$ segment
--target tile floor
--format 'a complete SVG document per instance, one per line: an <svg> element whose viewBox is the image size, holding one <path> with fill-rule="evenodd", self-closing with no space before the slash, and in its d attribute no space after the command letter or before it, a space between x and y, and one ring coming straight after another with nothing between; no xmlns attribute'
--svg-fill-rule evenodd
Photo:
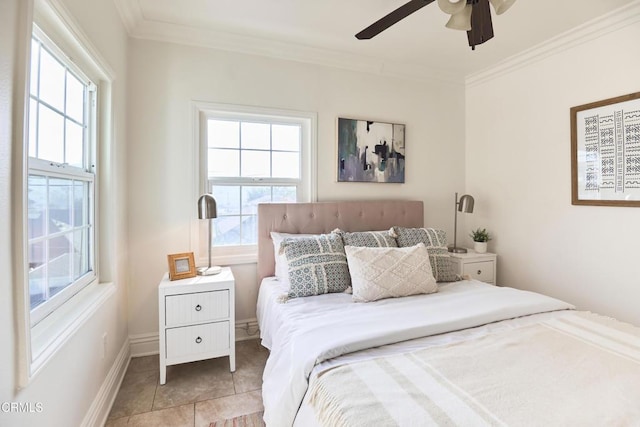
<svg viewBox="0 0 640 427"><path fill-rule="evenodd" d="M259 344L259 339L236 342L236 372L230 373L228 357L214 359L167 367L167 381L165 385L159 385L159 363L158 356L151 356L132 358L122 384L110 413L105 427L142 426L167 427L208 427L211 422L257 412L263 409L261 392L262 375L268 354L267 350Z"/></svg>

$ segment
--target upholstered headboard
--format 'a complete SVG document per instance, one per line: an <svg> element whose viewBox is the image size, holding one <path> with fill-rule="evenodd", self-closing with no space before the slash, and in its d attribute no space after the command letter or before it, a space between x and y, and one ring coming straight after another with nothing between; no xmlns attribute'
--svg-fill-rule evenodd
<svg viewBox="0 0 640 427"><path fill-rule="evenodd" d="M258 205L258 259L257 270L259 283L265 277L273 276L275 269L274 250L270 232L273 231L286 233L307 234L316 234L327 233L337 228L347 231L384 230L393 226L416 227L423 227L423 201L410 201L394 200L392 201L351 201L308 203L271 203Z"/></svg>

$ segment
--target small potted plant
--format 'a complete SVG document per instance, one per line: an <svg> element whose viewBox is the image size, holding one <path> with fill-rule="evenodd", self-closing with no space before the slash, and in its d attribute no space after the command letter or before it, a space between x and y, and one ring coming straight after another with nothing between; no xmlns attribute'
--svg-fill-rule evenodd
<svg viewBox="0 0 640 427"><path fill-rule="evenodd" d="M470 235L474 242L474 248L475 252L480 253L486 253L487 249L487 242L492 239L486 229L481 229L479 228L473 231L472 231Z"/></svg>

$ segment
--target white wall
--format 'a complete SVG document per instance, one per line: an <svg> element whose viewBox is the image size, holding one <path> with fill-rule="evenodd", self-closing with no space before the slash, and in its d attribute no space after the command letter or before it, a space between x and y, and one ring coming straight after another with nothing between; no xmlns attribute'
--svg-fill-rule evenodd
<svg viewBox="0 0 640 427"><path fill-rule="evenodd" d="M469 218L469 225L486 227L495 237L489 248L499 254L498 279L499 284L537 291L561 298L578 306L640 325L640 280L637 270L639 256L640 212L637 208L571 206L570 107L639 91L640 61L637 44L640 39L640 23L636 23L525 66L502 76L469 86L466 93L466 189L477 198L477 210Z"/></svg>
<svg viewBox="0 0 640 427"><path fill-rule="evenodd" d="M14 290L21 285L14 284L15 276L12 256L15 252L11 242L12 186L16 173L11 164L12 147L16 129L11 116L19 118L23 113L17 109L15 100L22 96L19 71L25 59L19 48L21 39L31 36L23 28L30 28L30 0L1 0L0 6L0 219L0 269L2 276L0 283L0 356L0 402L42 403L42 413L8 414L0 411L0 426L77 426L82 422L123 345L127 342L126 295L126 217L124 213L124 184L126 177L124 149L126 116L125 111L127 37L112 1L103 0L87 2L80 0L65 0L63 4L102 56L115 71L116 79L113 85L113 106L115 113L113 132L116 143L109 155L110 174L105 177L105 202L110 206L108 223L111 245L103 265L118 289L45 366L39 374L23 390L17 390L17 339L15 317ZM109 335L106 358L101 357L102 335L105 331Z"/></svg>
<svg viewBox="0 0 640 427"><path fill-rule="evenodd" d="M157 285L167 268L166 255L191 250L190 225L196 216L196 197L190 101L195 100L316 112L318 116L318 200L385 198L403 198L425 200L426 223L452 231L451 205L454 192L463 189L464 127L460 125L464 112L464 86L436 83L421 83L299 63L149 41L132 40L130 54L129 117L135 117L129 128L129 210L131 267L130 306L130 333L135 336L157 335ZM406 185L335 183L335 152L336 120L338 116L390 121L406 124L407 148ZM254 319L257 290L255 264L233 266L237 279L237 319Z"/></svg>

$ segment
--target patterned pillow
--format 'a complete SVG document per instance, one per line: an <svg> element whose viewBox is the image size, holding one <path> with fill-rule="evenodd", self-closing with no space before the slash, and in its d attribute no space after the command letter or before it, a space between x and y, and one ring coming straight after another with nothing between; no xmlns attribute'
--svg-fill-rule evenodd
<svg viewBox="0 0 640 427"><path fill-rule="evenodd" d="M438 282L449 282L459 280L456 271L455 265L448 251L445 231L431 228L414 228L394 227L395 236L399 247L406 247L413 246L419 243L424 243L427 248L434 276Z"/></svg>
<svg viewBox="0 0 640 427"><path fill-rule="evenodd" d="M310 237L295 239L288 238L282 241L281 246L287 258L290 288L288 297L293 298L331 293L344 292L351 284L342 237L338 234L327 234Z"/></svg>
<svg viewBox="0 0 640 427"><path fill-rule="evenodd" d="M275 275L279 282L288 283L288 264L285 253L279 249L283 240L287 238L291 238L296 239L314 236L314 234L295 234L275 232L269 232L274 246L275 264Z"/></svg>
<svg viewBox="0 0 640 427"><path fill-rule="evenodd" d="M353 293L353 302L369 302L387 298L400 297L437 292L438 288L430 264L427 250L423 242L415 246L403 248L383 247L364 247L346 246L345 250L350 270Z"/></svg>
<svg viewBox="0 0 640 427"><path fill-rule="evenodd" d="M394 236L393 238L393 230L379 231L349 232L344 232L340 230L333 231L335 232L341 233L345 246L374 247L399 247Z"/></svg>

